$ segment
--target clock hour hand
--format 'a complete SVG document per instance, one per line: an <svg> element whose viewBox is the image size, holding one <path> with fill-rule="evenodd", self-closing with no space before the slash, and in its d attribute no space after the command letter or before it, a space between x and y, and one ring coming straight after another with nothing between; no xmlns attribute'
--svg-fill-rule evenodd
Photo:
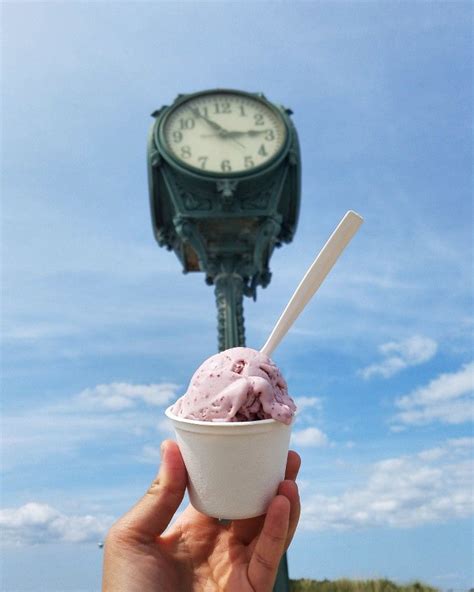
<svg viewBox="0 0 474 592"><path fill-rule="evenodd" d="M228 131L227 134L229 138L237 137L245 135L251 137L259 135L263 133L267 133L269 130L265 129L263 130L258 130L236 131Z"/></svg>

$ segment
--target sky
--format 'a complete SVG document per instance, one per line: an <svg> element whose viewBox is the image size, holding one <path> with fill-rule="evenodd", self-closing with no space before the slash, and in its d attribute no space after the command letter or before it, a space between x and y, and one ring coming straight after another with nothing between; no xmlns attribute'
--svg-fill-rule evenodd
<svg viewBox="0 0 474 592"><path fill-rule="evenodd" d="M194 2L3 2L2 7L2 480L0 522L2 529L2 592L87 592L99 591L102 553L98 546L109 526L146 490L159 465L159 443L171 434L163 412L184 390L195 368L218 348L214 295L201 273L183 274L175 254L159 248L152 235L147 192L146 139L153 110L172 103L178 94L216 88L263 92L271 101L291 108L302 150L302 203L295 241L274 252L271 262L272 283L245 304L247 346L260 348L305 271L345 212L353 208L365 218L364 224L319 291L273 355L300 409L291 444L301 455L302 520L288 556L291 578L388 577L402 583L418 579L442 589L465 590L473 586L472 547L473 481L472 226L472 5L467 2Z"/></svg>

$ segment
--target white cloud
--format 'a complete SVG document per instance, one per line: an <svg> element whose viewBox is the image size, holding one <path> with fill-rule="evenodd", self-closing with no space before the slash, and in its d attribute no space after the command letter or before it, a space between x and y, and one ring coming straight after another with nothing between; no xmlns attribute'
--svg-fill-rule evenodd
<svg viewBox="0 0 474 592"><path fill-rule="evenodd" d="M459 424L473 420L474 368L474 361L463 366L456 372L442 374L425 385L404 396L398 398L395 403L400 412L393 418L398 425L421 425L436 422L452 424Z"/></svg>
<svg viewBox="0 0 474 592"><path fill-rule="evenodd" d="M137 459L141 462L147 463L155 465L159 463L161 455L160 446L146 445L142 449L142 455Z"/></svg>
<svg viewBox="0 0 474 592"><path fill-rule="evenodd" d="M405 340L397 342L392 341L381 345L379 350L384 358L381 362L369 365L358 372L363 378L367 379L377 375L388 378L408 367L419 365L430 360L436 354L437 348L437 343L433 340L424 336L415 335Z"/></svg>
<svg viewBox="0 0 474 592"><path fill-rule="evenodd" d="M157 444L147 444L142 447L141 454L136 457L139 462L148 463L155 465L160 462L160 446ZM156 427L162 438L168 438L175 439L175 432L171 422L168 418L163 418L156 423Z"/></svg>
<svg viewBox="0 0 474 592"><path fill-rule="evenodd" d="M110 384L101 384L94 387L86 389L78 395L78 401L87 405L93 408L117 411L134 407L141 402L154 406L160 406L168 403L177 398L177 392L179 385L168 383L144 385L139 385L124 383L112 383Z"/></svg>
<svg viewBox="0 0 474 592"><path fill-rule="evenodd" d="M321 411L322 407L322 399L318 397L300 396L302 397L294 397L294 401L297 407L297 412L300 413L304 409L312 408L317 411Z"/></svg>
<svg viewBox="0 0 474 592"><path fill-rule="evenodd" d="M81 333L81 329L77 326L71 325L60 324L52 322L48 323L42 322L36 322L29 324L18 324L14 326L6 328L3 332L2 338L7 342L11 341L30 342L34 342L43 339L62 337L66 336L77 335Z"/></svg>
<svg viewBox="0 0 474 592"><path fill-rule="evenodd" d="M473 461L472 457L474 438L449 440L441 446L415 454L383 460L370 466L367 483L359 488L351 487L339 496L331 496L315 493L303 499L302 527L311 530L345 529L375 527L386 527L407 528L425 524L445 522L453 519L467 517L474 511L472 494L473 478Z"/></svg>
<svg viewBox="0 0 474 592"><path fill-rule="evenodd" d="M75 543L98 542L102 539L113 521L112 517L108 516L78 515L67 515L48 505L41 503L31 502L17 508L0 509L0 525L3 534L2 539L4 544L39 544L61 542Z"/></svg>
<svg viewBox="0 0 474 592"><path fill-rule="evenodd" d="M327 435L316 427L308 427L308 428L297 431L292 434L291 440L293 444L301 446L316 447L320 447L328 445L328 439Z"/></svg>
<svg viewBox="0 0 474 592"><path fill-rule="evenodd" d="M165 417L157 422L156 426L159 431L166 436L174 436L174 430L173 426L171 422L168 418Z"/></svg>
<svg viewBox="0 0 474 592"><path fill-rule="evenodd" d="M9 469L19 464L34 463L54 455L73 455L79 452L83 443L100 441L109 445L127 441L132 455L135 445L138 450L146 439L156 441L165 430L163 407L178 396L178 386L170 383L139 385L124 383L112 383L99 385L84 390L61 403L30 409L26 412L6 415L2 418L2 438L5 449L4 457L5 467Z"/></svg>

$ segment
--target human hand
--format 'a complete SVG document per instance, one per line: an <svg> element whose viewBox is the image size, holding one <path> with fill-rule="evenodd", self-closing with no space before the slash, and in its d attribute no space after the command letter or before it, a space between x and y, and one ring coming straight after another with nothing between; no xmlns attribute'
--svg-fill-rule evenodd
<svg viewBox="0 0 474 592"><path fill-rule="evenodd" d="M236 520L227 525L198 512L190 504L172 526L164 533L183 498L187 481L186 471L177 443L167 440L162 443L162 461L159 473L146 494L133 508L112 526L106 540L104 550L103 592L271 592L280 560L292 540L299 519L300 509L298 489L295 481L300 465L300 458L296 452L289 451L285 477L265 516L244 520Z"/></svg>

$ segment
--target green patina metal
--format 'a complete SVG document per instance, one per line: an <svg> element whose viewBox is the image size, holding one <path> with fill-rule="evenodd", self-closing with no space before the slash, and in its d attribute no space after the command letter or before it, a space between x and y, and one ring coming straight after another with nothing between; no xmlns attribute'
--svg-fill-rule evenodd
<svg viewBox="0 0 474 592"><path fill-rule="evenodd" d="M297 133L290 118L291 110L269 102L263 94L218 89L185 95L179 95L172 105L163 107L152 114L155 119L150 131L147 154L151 213L154 235L159 245L175 252L183 267L184 272L204 272L207 285L214 285L218 315L218 343L220 351L232 347L245 345L243 296L255 298L257 287L265 288L271 281L269 262L274 249L293 240L299 215L301 162ZM284 124L285 140L277 154L262 165L253 167L250 171L224 172L199 171L176 158L167 145L163 130L166 121L175 110L187 102L214 93L225 94L256 99L278 116ZM288 568L285 554L280 565L273 592L287 592L289 588Z"/></svg>
<svg viewBox="0 0 474 592"><path fill-rule="evenodd" d="M159 245L174 251L182 264L184 272L204 272L207 284L215 286L218 320L219 350L245 344L243 309L243 296L255 298L258 285L265 288L271 281L269 262L274 248L291 241L296 230L300 200L300 155L297 134L290 118L291 110L271 103L261 94L218 89L185 95L179 95L172 105L163 107L152 114L155 120L151 128L148 143L148 163L151 212L154 234ZM282 120L285 131L285 139L278 153L267 162L248 171L224 172L200 171L177 158L169 148L163 133L165 122L175 110L190 101L214 93L252 98L273 111Z"/></svg>

